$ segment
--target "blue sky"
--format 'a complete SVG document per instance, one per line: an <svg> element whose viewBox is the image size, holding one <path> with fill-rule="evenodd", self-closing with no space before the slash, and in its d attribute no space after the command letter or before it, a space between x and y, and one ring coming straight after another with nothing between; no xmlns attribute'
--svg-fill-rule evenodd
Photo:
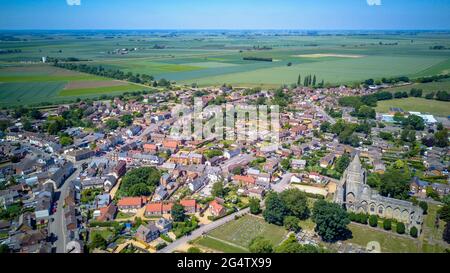
<svg viewBox="0 0 450 273"><path fill-rule="evenodd" d="M0 29L318 29L450 29L450 0L225 0L64 0L0 0ZM377 5L369 5L368 2L373 2ZM72 5L78 1L81 5Z"/></svg>

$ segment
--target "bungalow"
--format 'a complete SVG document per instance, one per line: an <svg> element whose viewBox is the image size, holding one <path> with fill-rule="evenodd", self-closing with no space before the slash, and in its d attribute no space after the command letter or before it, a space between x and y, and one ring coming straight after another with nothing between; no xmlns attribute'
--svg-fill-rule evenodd
<svg viewBox="0 0 450 273"><path fill-rule="evenodd" d="M144 198L142 197L124 197L118 201L118 207L119 211L127 213L136 213L138 209L139 209L143 206L144 202Z"/></svg>
<svg viewBox="0 0 450 273"><path fill-rule="evenodd" d="M209 209L211 213L214 217L220 217L225 216L226 212L226 208L222 205L217 202L217 200L214 200L209 203Z"/></svg>

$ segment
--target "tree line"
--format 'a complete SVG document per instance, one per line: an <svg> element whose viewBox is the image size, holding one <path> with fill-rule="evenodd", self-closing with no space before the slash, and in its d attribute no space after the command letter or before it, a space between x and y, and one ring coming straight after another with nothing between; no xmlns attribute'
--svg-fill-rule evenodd
<svg viewBox="0 0 450 273"><path fill-rule="evenodd" d="M107 69L102 66L92 66L84 64L64 63L57 63L57 62L53 64L57 67L95 75L105 77L121 80L129 81L134 83L143 84L150 86L157 87L159 86L164 87L168 87L171 85L170 81L163 78L157 81L156 81L152 75L143 74L128 72L126 73L120 70L116 69Z"/></svg>

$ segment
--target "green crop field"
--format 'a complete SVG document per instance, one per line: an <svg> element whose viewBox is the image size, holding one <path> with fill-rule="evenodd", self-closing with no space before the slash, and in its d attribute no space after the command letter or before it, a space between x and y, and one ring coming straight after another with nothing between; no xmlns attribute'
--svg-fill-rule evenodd
<svg viewBox="0 0 450 273"><path fill-rule="evenodd" d="M13 82L15 83L6 83L0 84L0 106L5 106L25 104L32 104L44 102L52 100L57 97L59 92L64 88L66 82L23 82L19 83Z"/></svg>
<svg viewBox="0 0 450 273"><path fill-rule="evenodd" d="M439 45L450 48L450 34L443 32L375 32L368 34L361 34L349 32L335 32L314 34L296 33L279 33L268 31L263 35L256 32L198 31L111 31L81 32L62 31L50 33L17 33L13 35L21 41L2 42L1 49L21 50L21 52L0 55L0 83L47 82L102 81L106 79L71 71L65 71L49 66L36 65L44 55L51 58L77 58L83 63L90 65L100 65L107 69L117 69L127 72L150 74L157 79L165 78L182 84L196 83L202 86L229 84L236 86L260 86L275 87L285 84L295 83L299 74L303 76L315 74L318 80L333 84L346 84L371 78L378 79L385 77L401 76L418 77L450 72L450 50L434 50L429 47ZM95 90L79 90L80 94L94 94ZM109 93L102 86L96 90L103 95ZM259 58L271 58L272 62L256 60ZM117 53L123 49L129 49L125 54ZM67 98L68 92L64 91L61 96ZM111 93L118 92L116 87L111 89ZM243 60L248 56L253 60Z"/></svg>
<svg viewBox="0 0 450 273"><path fill-rule="evenodd" d="M59 96L78 96L93 95L104 94L121 92L125 92L136 91L145 90L146 88L141 86L128 84L130 85L116 86L105 87L91 88L74 89L66 90L62 90L59 94Z"/></svg>
<svg viewBox="0 0 450 273"><path fill-rule="evenodd" d="M448 102L433 100L429 100L421 98L408 97L410 98L399 99L380 101L377 104L376 111L380 113L387 113L391 107L395 107L403 109L405 111L414 111L431 114L443 117L446 117L450 115L450 103Z"/></svg>
<svg viewBox="0 0 450 273"><path fill-rule="evenodd" d="M104 94L116 94L147 89L139 85L124 83L105 78L77 72L65 70L48 65L32 65L22 66L13 66L0 69L0 106L27 105L34 105L42 103L55 102L64 102L69 99L93 97ZM74 88L65 88L69 86Z"/></svg>
<svg viewBox="0 0 450 273"><path fill-rule="evenodd" d="M241 247L243 248L247 248L252 239L258 236L262 236L271 241L273 245L278 245L283 240L287 233L287 231L282 227L266 223L264 219L248 215L247 215L237 220L230 222L210 232L208 236L214 239L222 240Z"/></svg>
<svg viewBox="0 0 450 273"><path fill-rule="evenodd" d="M413 88L422 89L423 91L423 96L424 96L429 93L440 91L445 91L450 92L450 79L446 79L438 82L424 83L418 83L406 86L387 89L386 90L394 93L400 91L405 91L409 93L409 91Z"/></svg>

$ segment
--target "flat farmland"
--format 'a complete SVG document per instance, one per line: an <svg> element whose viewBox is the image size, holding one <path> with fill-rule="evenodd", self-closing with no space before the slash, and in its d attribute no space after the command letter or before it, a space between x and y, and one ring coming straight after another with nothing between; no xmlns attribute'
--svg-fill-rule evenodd
<svg viewBox="0 0 450 273"><path fill-rule="evenodd" d="M97 91L106 95L105 86L71 88L73 82L100 81L110 80L71 71L63 72L46 68L42 70L30 68L15 69L10 66L25 67L22 63L37 62L44 56L55 58L77 58L89 65L100 65L107 69L117 69L128 72L152 75L156 79L164 78L182 84L196 83L202 86L229 84L236 86L254 86L275 87L296 82L299 74L305 76L315 74L319 81L332 84L344 84L362 81L369 78L378 79L385 77L401 76L418 77L446 73L450 72L450 50L433 50L432 46L439 45L450 48L450 34L443 32L438 33L426 32L386 32L380 31L368 34L345 32L318 33L314 34L265 31L261 33L248 31L114 31L80 32L63 31L54 33L36 33L14 34L22 41L2 43L2 49L20 49L21 53L5 54L0 56L0 66L9 66L0 70L0 82L65 82L70 85L67 89L81 89L80 94L93 94ZM257 58L269 58L273 61L258 61ZM112 92L117 92L116 84L111 84ZM252 61L243 59L252 56ZM63 96L67 95L64 89Z"/></svg>
<svg viewBox="0 0 450 273"><path fill-rule="evenodd" d="M7 67L0 69L0 106L10 106L22 104L26 104L31 105L52 102L64 102L71 99L93 97L105 94L118 94L131 91L135 91L148 89L142 86L129 83L63 69L47 65L22 65L20 66Z"/></svg>
<svg viewBox="0 0 450 273"><path fill-rule="evenodd" d="M64 87L66 83L64 82L14 82L12 83L4 83L0 84L0 106L6 106L22 104L35 104L48 101L52 101L54 98L58 97L59 93Z"/></svg>
<svg viewBox="0 0 450 273"><path fill-rule="evenodd" d="M449 92L450 90L450 79L446 79L441 81L428 83L418 83L406 86L391 88L385 90L393 93L401 91L402 92L409 92L412 88L421 89L423 90L423 96L430 93L440 91L445 91Z"/></svg>
<svg viewBox="0 0 450 273"><path fill-rule="evenodd" d="M128 84L123 85L109 86L99 87L87 88L69 89L65 89L61 91L60 91L58 95L63 97L72 96L78 97L79 96L94 95L114 93L114 94L119 93L134 91L137 91L146 89L147 88L141 86L129 84Z"/></svg>
<svg viewBox="0 0 450 273"><path fill-rule="evenodd" d="M370 56L358 58L343 58L339 60L327 60L297 64L290 66L287 65L270 68L257 69L252 71L236 73L212 77L190 80L201 85L217 85L223 83L237 84L242 83L265 84L286 84L295 83L299 74L302 75L315 74L320 82L322 80L329 83L348 83L356 81L360 81L370 78L380 78L388 75L393 76L410 75L431 67L440 62L441 59L432 57L396 57Z"/></svg>
<svg viewBox="0 0 450 273"><path fill-rule="evenodd" d="M441 101L433 100L429 100L421 98L409 97L409 98L380 101L377 104L376 111L380 113L388 113L390 108L393 107L401 108L405 111L415 111L432 114L437 116L446 117L450 116L450 102Z"/></svg>

